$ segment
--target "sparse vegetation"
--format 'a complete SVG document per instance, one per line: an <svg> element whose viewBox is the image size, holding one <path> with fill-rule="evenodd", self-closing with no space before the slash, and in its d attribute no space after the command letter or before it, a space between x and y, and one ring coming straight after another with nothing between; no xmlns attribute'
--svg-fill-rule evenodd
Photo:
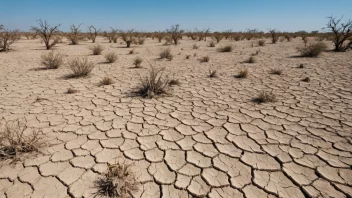
<svg viewBox="0 0 352 198"><path fill-rule="evenodd" d="M139 96L147 98L151 98L163 95L168 94L170 85L169 80L167 76L164 76L164 72L165 68L156 68L152 65L149 71L149 75L148 75L144 77L140 77L140 84L136 87L136 91L134 93Z"/></svg>
<svg viewBox="0 0 352 198"><path fill-rule="evenodd" d="M205 62L209 62L210 61L210 57L208 56L203 56L203 57L199 59L201 63Z"/></svg>
<svg viewBox="0 0 352 198"><path fill-rule="evenodd" d="M133 66L134 64L136 68L140 68L141 66L142 61L143 63L143 59L139 57L137 57L134 59Z"/></svg>
<svg viewBox="0 0 352 198"><path fill-rule="evenodd" d="M306 77L301 80L304 82L310 82L310 78L308 77Z"/></svg>
<svg viewBox="0 0 352 198"><path fill-rule="evenodd" d="M50 52L45 54L42 54L41 57L41 63L48 69L58 69L64 62L64 55L58 52L56 53L53 51Z"/></svg>
<svg viewBox="0 0 352 198"><path fill-rule="evenodd" d="M134 36L134 31L132 30L130 30L125 32L123 31L120 32L120 34L122 39L126 44L126 46L128 49L133 42L135 37Z"/></svg>
<svg viewBox="0 0 352 198"><path fill-rule="evenodd" d="M89 61L87 57L77 57L73 59L72 59L68 62L69 68L70 68L72 72L71 75L68 76L72 78L83 77L87 76L90 74L94 67L94 65L93 63Z"/></svg>
<svg viewBox="0 0 352 198"><path fill-rule="evenodd" d="M95 44L97 45L92 45L94 46L90 47L91 52L92 50L93 55L101 55L101 54L104 49L105 48L101 45L99 44Z"/></svg>
<svg viewBox="0 0 352 198"><path fill-rule="evenodd" d="M175 86L178 85L176 86L180 85L180 81L177 79L172 79L169 81L169 85L171 86Z"/></svg>
<svg viewBox="0 0 352 198"><path fill-rule="evenodd" d="M50 49L58 43L58 40L55 39L55 40L52 39L54 34L59 32L59 29L58 29L60 25L58 25L51 27L47 22L47 21L38 20L39 27L31 27L32 32L33 31L40 36L45 44L47 50Z"/></svg>
<svg viewBox="0 0 352 198"><path fill-rule="evenodd" d="M247 78L248 74L248 69L242 69L244 70L240 70L240 72L234 77L239 78Z"/></svg>
<svg viewBox="0 0 352 198"><path fill-rule="evenodd" d="M233 50L233 46L232 45L229 45L219 48L218 49L219 52L232 52Z"/></svg>
<svg viewBox="0 0 352 198"><path fill-rule="evenodd" d="M186 55L186 59L189 59L190 57L190 55Z"/></svg>
<svg viewBox="0 0 352 198"><path fill-rule="evenodd" d="M107 76L105 77L99 82L99 86L110 85L114 83L114 81L112 80L113 79Z"/></svg>
<svg viewBox="0 0 352 198"><path fill-rule="evenodd" d="M105 175L95 181L94 180L95 188L97 188L97 192L95 193L95 197L99 197L120 198L126 198L130 196L130 194L138 190L138 186L137 182L136 177L132 172L131 170L131 166L126 164L121 164L109 165L108 163L108 169L107 173L103 174Z"/></svg>
<svg viewBox="0 0 352 198"><path fill-rule="evenodd" d="M91 39L94 44L96 40L96 38L101 30L101 29L96 30L98 29L92 25L88 27L89 31L89 39Z"/></svg>
<svg viewBox="0 0 352 198"><path fill-rule="evenodd" d="M299 53L300 52L302 57L318 57L321 53L327 49L327 45L325 43L321 42L316 42L318 43L311 44L306 47L299 49Z"/></svg>
<svg viewBox="0 0 352 198"><path fill-rule="evenodd" d="M244 61L244 63L256 63L257 61L255 57L254 56L250 56L247 60Z"/></svg>
<svg viewBox="0 0 352 198"><path fill-rule="evenodd" d="M259 103L263 103L276 102L276 96L271 92L269 93L262 91L257 97L253 99L253 102Z"/></svg>
<svg viewBox="0 0 352 198"><path fill-rule="evenodd" d="M66 93L69 94L73 94L79 92L79 91L72 88L68 88Z"/></svg>
<svg viewBox="0 0 352 198"><path fill-rule="evenodd" d="M270 72L270 74L279 75L283 74L282 73L282 70L280 69L271 69Z"/></svg>
<svg viewBox="0 0 352 198"><path fill-rule="evenodd" d="M118 58L117 54L113 52L108 52L110 53L105 54L105 56L104 56L106 60L108 63L112 63L116 62L117 58Z"/></svg>
<svg viewBox="0 0 352 198"><path fill-rule="evenodd" d="M304 64L299 64L298 68L299 67L300 68L304 68L305 67Z"/></svg>
<svg viewBox="0 0 352 198"><path fill-rule="evenodd" d="M134 54L135 53L135 49L131 49L129 52L129 54Z"/></svg>
<svg viewBox="0 0 352 198"><path fill-rule="evenodd" d="M179 25L175 25L173 26L169 29L167 31L170 35L170 37L175 45L178 45L180 39L182 39L182 34L184 31L180 29L180 26Z"/></svg>
<svg viewBox="0 0 352 198"><path fill-rule="evenodd" d="M162 50L159 54L160 59L166 59L171 60L173 59L173 55L171 53L171 49L169 48Z"/></svg>
<svg viewBox="0 0 352 198"><path fill-rule="evenodd" d="M0 121L0 159L11 159L17 158L22 153L36 152L44 144L42 141L43 135L41 131L37 129L29 129L27 128L25 120L18 119L13 121Z"/></svg>
<svg viewBox="0 0 352 198"><path fill-rule="evenodd" d="M193 44L193 49L198 49L199 48L199 44L198 46L195 42L195 44Z"/></svg>
<svg viewBox="0 0 352 198"><path fill-rule="evenodd" d="M70 26L70 28L71 32L67 33L66 34L68 40L70 40L71 44L71 45L75 45L79 44L79 42L83 40L83 36L79 33L81 33L80 27L82 24L77 25L77 26L73 24L73 25Z"/></svg>
<svg viewBox="0 0 352 198"><path fill-rule="evenodd" d="M211 47L215 47L216 45L217 44L213 41L211 41L208 46Z"/></svg>
<svg viewBox="0 0 352 198"><path fill-rule="evenodd" d="M279 37L280 37L278 32L274 29L270 29L272 30L269 30L269 32L271 36L272 43L274 44L278 41Z"/></svg>

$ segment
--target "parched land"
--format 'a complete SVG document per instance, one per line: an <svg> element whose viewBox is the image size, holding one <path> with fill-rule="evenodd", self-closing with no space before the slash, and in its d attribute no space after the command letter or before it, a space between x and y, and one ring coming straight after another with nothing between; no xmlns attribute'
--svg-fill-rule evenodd
<svg viewBox="0 0 352 198"><path fill-rule="evenodd" d="M212 197L244 197L248 198L267 197L352 197L352 52L339 53L325 52L318 58L300 58L296 48L304 45L300 38L274 44L267 40L266 46L258 47L256 41L222 41L215 47L208 47L208 42L198 42L184 38L178 46L164 46L156 40L148 39L144 45L134 46L135 54L129 54L130 49L119 43L109 43L101 37L96 41L105 47L103 53L112 52L119 54L116 63L106 64L103 55L92 56L89 47L93 43L85 42L78 45L70 45L66 42L57 45L54 50L65 54L65 61L78 56L86 56L95 66L91 74L84 78L65 78L70 72L66 63L57 70L42 70L41 55L48 52L38 40L21 40L11 46L15 50L0 54L0 117L2 123L25 118L28 131L38 130L43 132L43 146L36 152L22 154L15 160L0 160L0 197L12 198L29 197L93 197L96 190L94 182L105 173L109 164L131 164L131 170L136 177L138 190L133 193L133 197L153 198L160 197ZM165 74L180 81L180 86L172 86L171 94L151 99L131 96L134 87L140 83L140 77L148 75L149 63L158 67L166 67ZM276 95L276 102L258 104L252 100L262 91ZM170 48L174 57L172 61L158 59L160 50ZM113 85L99 86L99 81L107 75L114 80ZM233 52L224 53L218 52L217 47L233 44ZM137 56L143 59L142 68L133 68L133 61ZM248 68L248 77L242 79L234 77L244 68ZM258 52L255 63L243 63L254 53ZM217 78L208 78L209 70L217 70ZM198 59L208 55L211 61L201 63ZM272 69L282 69L281 75L272 75ZM69 88L78 90L77 94L66 94ZM193 49L194 42L201 47ZM309 82L301 81L308 76Z"/></svg>

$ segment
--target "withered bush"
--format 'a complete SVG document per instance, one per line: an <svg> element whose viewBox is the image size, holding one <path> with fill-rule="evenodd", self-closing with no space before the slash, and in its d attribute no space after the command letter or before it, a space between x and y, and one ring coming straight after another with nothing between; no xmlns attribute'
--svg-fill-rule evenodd
<svg viewBox="0 0 352 198"><path fill-rule="evenodd" d="M209 62L210 61L210 57L209 56L205 56L199 59L199 61L203 63L204 62Z"/></svg>
<svg viewBox="0 0 352 198"><path fill-rule="evenodd" d="M283 71L280 69L271 69L270 72L270 74L279 75L281 75Z"/></svg>
<svg viewBox="0 0 352 198"><path fill-rule="evenodd" d="M247 60L244 61L244 63L256 63L257 61L255 57L254 56L250 56Z"/></svg>
<svg viewBox="0 0 352 198"><path fill-rule="evenodd" d="M264 40L259 40L258 43L259 46L265 46L266 41Z"/></svg>
<svg viewBox="0 0 352 198"><path fill-rule="evenodd" d="M316 42L318 43L314 43L300 49L299 48L299 53L300 51L302 57L318 57L321 53L327 49L327 45L325 43L321 42Z"/></svg>
<svg viewBox="0 0 352 198"><path fill-rule="evenodd" d="M64 62L64 55L58 52L56 53L53 51L50 52L45 54L42 54L41 57L41 63L48 69L58 69Z"/></svg>
<svg viewBox="0 0 352 198"><path fill-rule="evenodd" d="M68 94L73 94L79 92L78 90L72 88L68 88L66 92Z"/></svg>
<svg viewBox="0 0 352 198"><path fill-rule="evenodd" d="M271 36L272 43L274 44L278 41L280 36L278 32L274 29L270 30L269 32Z"/></svg>
<svg viewBox="0 0 352 198"><path fill-rule="evenodd" d="M168 76L164 76L164 72L165 68L156 68L152 65L149 71L149 75L148 75L144 77L140 77L140 84L135 88L135 92L134 92L136 95L148 98L152 98L154 97L163 95L168 94L170 86Z"/></svg>
<svg viewBox="0 0 352 198"><path fill-rule="evenodd" d="M209 72L208 77L211 78L215 78L219 75L217 75L217 70L209 70Z"/></svg>
<svg viewBox="0 0 352 198"><path fill-rule="evenodd" d="M171 49L169 48L162 50L159 54L160 59L166 59L171 60L173 59L173 55L171 53Z"/></svg>
<svg viewBox="0 0 352 198"><path fill-rule="evenodd" d="M350 18L347 22L343 23L340 23L342 19L342 17L339 19L333 18L333 16L329 17L329 21L326 27L328 29L333 33L333 40L332 40L335 46L335 47L334 51L339 52L344 52L350 49L352 49L352 21Z"/></svg>
<svg viewBox="0 0 352 198"><path fill-rule="evenodd" d="M70 76L68 76L72 78L83 77L88 76L90 74L94 67L94 65L92 62L88 61L88 58L86 57L77 57L73 59L72 59L68 62L69 68L70 68L72 72Z"/></svg>
<svg viewBox="0 0 352 198"><path fill-rule="evenodd" d="M98 35L100 31L101 33L101 29L96 30L98 29L92 25L90 26L89 27L89 39L91 39L94 44L96 40L96 38Z"/></svg>
<svg viewBox="0 0 352 198"><path fill-rule="evenodd" d="M66 33L66 36L68 40L69 40L71 45L76 45L84 39L84 37L85 36L81 35L81 32L80 27L82 24L77 25L77 26L73 24L73 25L70 26L70 30L71 32Z"/></svg>
<svg viewBox="0 0 352 198"><path fill-rule="evenodd" d="M95 197L99 197L120 198L126 198L130 197L130 194L138 190L138 184L135 176L131 170L131 166L124 164L118 164L112 165L108 164L108 171L104 175L104 176L94 181L95 188L98 190L95 194Z"/></svg>
<svg viewBox="0 0 352 198"><path fill-rule="evenodd" d="M92 50L93 55L101 55L101 54L104 49L104 47L102 45L98 44L95 45L90 47L91 52Z"/></svg>
<svg viewBox="0 0 352 198"><path fill-rule="evenodd" d="M20 35L18 30L11 30L5 29L1 24L0 26L0 51L9 51L10 49L10 45L11 45L16 42L16 41L20 39Z"/></svg>
<svg viewBox="0 0 352 198"><path fill-rule="evenodd" d="M173 26L169 29L167 29L167 31L170 36L170 37L175 45L178 45L180 39L182 39L182 34L184 31L185 30L181 30L179 25L175 25Z"/></svg>
<svg viewBox="0 0 352 198"><path fill-rule="evenodd" d="M198 49L199 48L199 44L198 46L195 42L195 44L193 44L193 49Z"/></svg>
<svg viewBox="0 0 352 198"><path fill-rule="evenodd" d="M131 30L124 32L125 31L121 31L120 34L120 35L122 39L126 44L126 46L128 49L133 42L135 37L134 36L134 31L132 30Z"/></svg>
<svg viewBox="0 0 352 198"><path fill-rule="evenodd" d="M110 85L114 83L113 79L107 76L105 77L99 82L99 86Z"/></svg>
<svg viewBox="0 0 352 198"><path fill-rule="evenodd" d="M248 74L248 69L242 69L244 70L240 70L240 72L234 77L239 78L247 78Z"/></svg>
<svg viewBox="0 0 352 198"><path fill-rule="evenodd" d="M31 30L35 32L35 34L40 36L45 44L47 50L50 49L57 44L58 40L53 40L53 36L54 34L59 32L59 31L58 27L61 25L57 25L52 27L45 21L40 20L38 21L39 27L31 27Z"/></svg>
<svg viewBox="0 0 352 198"><path fill-rule="evenodd" d="M137 57L134 59L133 66L134 64L136 68L140 68L141 66L142 61L143 63L143 59L139 57Z"/></svg>
<svg viewBox="0 0 352 198"><path fill-rule="evenodd" d="M276 96L271 92L269 93L262 91L258 96L253 99L253 102L259 103L263 103L276 102Z"/></svg>
<svg viewBox="0 0 352 198"><path fill-rule="evenodd" d="M211 41L208 46L211 47L215 47L216 45L217 44L213 41Z"/></svg>
<svg viewBox="0 0 352 198"><path fill-rule="evenodd" d="M117 54L113 52L108 52L110 53L105 54L105 56L104 56L106 60L108 63L112 63L116 62L117 58L118 60L118 55Z"/></svg>
<svg viewBox="0 0 352 198"><path fill-rule="evenodd" d="M233 50L233 46L232 45L229 45L219 48L218 49L219 52L232 52Z"/></svg>
<svg viewBox="0 0 352 198"><path fill-rule="evenodd" d="M13 121L0 121L0 159L4 159L17 158L22 153L37 152L40 147L45 144L41 141L43 138L43 133L39 130L31 129L27 129L25 120L18 119Z"/></svg>

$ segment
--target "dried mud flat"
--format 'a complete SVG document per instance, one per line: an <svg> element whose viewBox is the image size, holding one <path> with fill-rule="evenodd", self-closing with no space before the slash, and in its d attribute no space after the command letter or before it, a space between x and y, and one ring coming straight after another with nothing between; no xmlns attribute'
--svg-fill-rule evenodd
<svg viewBox="0 0 352 198"><path fill-rule="evenodd" d="M11 164L7 161L0 161L0 197L14 198L25 197L93 197L96 190L92 184L107 168L107 163L121 162L134 164L132 169L140 183L133 197L212 197L248 197L352 197L352 52L341 53L325 52L318 58L297 58L296 48L303 45L302 39L297 38L290 42L271 44L261 47L251 47L253 41L221 41L217 47L232 43L235 51L228 53L221 53L208 46L208 42L196 42L185 39L177 46L169 46L175 59L171 61L157 60L159 51L166 47L149 38L144 46L133 46L137 54L128 55L129 49L119 44L111 44L100 38L99 42L105 47L104 53L112 51L120 55L116 63L105 64L103 55L92 56L88 47L94 44L86 42L78 45L59 44L55 49L65 54L67 59L81 55L87 56L96 66L88 78L72 79L62 78L69 73L67 65L56 70L40 70L40 55L47 52L38 40L21 40L12 46L14 51L0 54L0 119L11 120L26 117L28 128L40 128L45 134L46 145L40 152L22 156L20 161ZM175 86L171 96L152 99L130 97L129 93L138 82L139 76L147 74L148 61L165 67L169 73L181 82L181 86ZM274 92L278 102L262 104L251 102L261 90ZM97 87L98 82L107 75L114 78L115 84ZM258 49L262 50L256 57L258 61L253 64L241 63ZM247 79L239 79L234 77L244 67L250 71ZM133 69L133 59L138 56L144 59L141 69ZM218 78L207 78L209 69L218 71ZM270 69L283 69L282 75L270 75ZM200 63L197 59L207 55L211 58L208 63ZM78 89L79 93L65 94L68 88ZM191 49L194 43L200 45L199 49ZM300 81L309 76L310 82ZM297 68L302 62L306 68ZM185 55L192 55L186 60Z"/></svg>

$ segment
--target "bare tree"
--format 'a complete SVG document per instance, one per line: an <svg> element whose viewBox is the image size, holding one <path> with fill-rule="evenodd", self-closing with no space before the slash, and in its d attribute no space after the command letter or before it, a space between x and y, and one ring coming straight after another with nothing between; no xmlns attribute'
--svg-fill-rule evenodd
<svg viewBox="0 0 352 198"><path fill-rule="evenodd" d="M90 27L89 25L89 36L93 43L95 43L96 37L97 37L99 32L101 31L101 29L97 30L92 24Z"/></svg>
<svg viewBox="0 0 352 198"><path fill-rule="evenodd" d="M179 40L182 39L182 34L184 31L180 29L180 26L179 25L175 25L173 26L169 29L165 30L170 34L172 41L173 39L174 44L177 45Z"/></svg>
<svg viewBox="0 0 352 198"><path fill-rule="evenodd" d="M133 29L131 30L129 30L125 32L126 31L120 31L120 33L122 40L126 43L126 47L129 48L131 44L134 40L134 33Z"/></svg>
<svg viewBox="0 0 352 198"><path fill-rule="evenodd" d="M80 28L82 24L82 23L78 25L77 26L73 24L73 25L70 26L70 28L71 32L67 33L67 37L71 42L72 45L77 45L83 38L80 34L81 31Z"/></svg>
<svg viewBox="0 0 352 198"><path fill-rule="evenodd" d="M279 32L278 32L274 29L270 29L272 30L269 30L270 35L271 33L272 43L276 43L278 41L279 37Z"/></svg>
<svg viewBox="0 0 352 198"><path fill-rule="evenodd" d="M220 33L214 33L213 35L213 39L217 41L218 44L224 37L224 35Z"/></svg>
<svg viewBox="0 0 352 198"><path fill-rule="evenodd" d="M10 45L14 43L15 42L20 39L20 35L18 30L13 30L5 29L3 25L0 25L0 51L9 51L10 49Z"/></svg>
<svg viewBox="0 0 352 198"><path fill-rule="evenodd" d="M31 30L33 31L41 37L45 44L47 50L51 49L57 42L55 39L53 42L51 42L53 34L59 32L58 28L60 25L61 24L51 27L47 22L47 21L38 20L39 27L33 27L32 25Z"/></svg>
<svg viewBox="0 0 352 198"><path fill-rule="evenodd" d="M334 51L338 52L342 52L346 51L351 48L352 48L352 20L350 19L345 23L340 23L343 17L339 19L334 18L330 15L329 20L329 21L326 27L326 28L331 30L334 36L333 37L333 42L335 46L335 47Z"/></svg>

